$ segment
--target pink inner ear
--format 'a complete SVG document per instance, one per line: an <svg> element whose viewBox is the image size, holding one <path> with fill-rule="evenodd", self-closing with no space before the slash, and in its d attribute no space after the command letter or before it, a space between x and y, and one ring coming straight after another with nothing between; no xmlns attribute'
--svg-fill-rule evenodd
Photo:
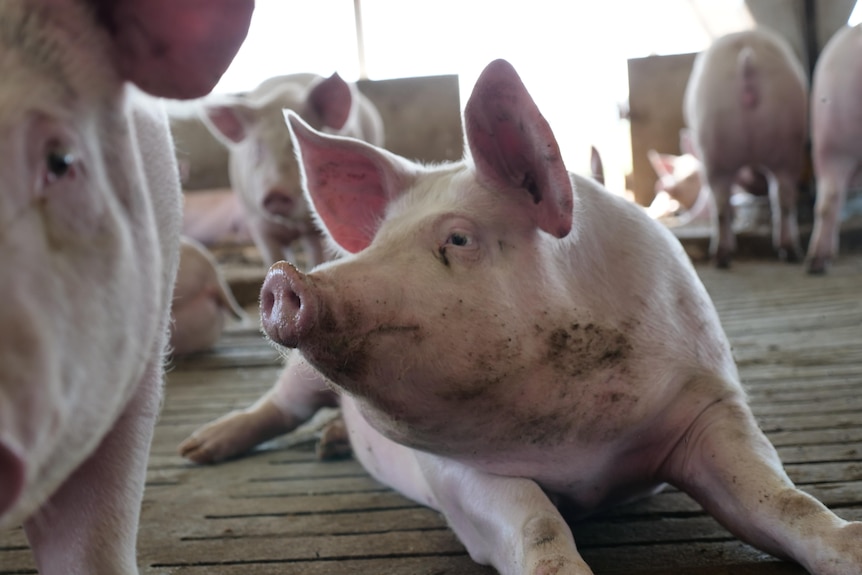
<svg viewBox="0 0 862 575"><path fill-rule="evenodd" d="M254 7L254 0L94 0L99 16L114 38L120 72L128 79L150 94L163 97L183 99L200 97L209 93L230 64L246 36Z"/></svg>
<svg viewBox="0 0 862 575"><path fill-rule="evenodd" d="M503 60L496 60L487 66L481 75L466 106L464 115L466 135L479 178L488 185L506 190L523 189L531 195L535 208L533 212L537 225L543 230L558 237L565 237L572 227L573 192L570 177L562 161L557 142L550 128L512 66Z"/></svg>
<svg viewBox="0 0 862 575"><path fill-rule="evenodd" d="M208 106L205 110L207 118L213 127L226 139L234 143L238 143L244 140L247 136L247 132L245 124L237 111L229 106L216 106Z"/></svg>
<svg viewBox="0 0 862 575"><path fill-rule="evenodd" d="M308 104L322 121L323 125L340 131L347 123L353 103L353 98L350 86L335 72L332 76L323 80L313 87L308 98Z"/></svg>
<svg viewBox="0 0 862 575"><path fill-rule="evenodd" d="M400 192L401 175L388 157L374 147L355 140L327 136L311 129L293 113L288 113L287 117L296 144L298 158L303 169L305 186L314 208L333 240L344 249L352 253L359 252L371 243L384 216L388 202Z"/></svg>

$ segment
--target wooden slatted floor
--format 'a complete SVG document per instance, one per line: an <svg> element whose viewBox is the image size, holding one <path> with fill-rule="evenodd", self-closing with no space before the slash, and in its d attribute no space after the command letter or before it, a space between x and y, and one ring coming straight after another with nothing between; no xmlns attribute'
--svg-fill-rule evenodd
<svg viewBox="0 0 862 575"><path fill-rule="evenodd" d="M168 375L165 405L152 450L139 544L141 574L210 575L490 575L494 570L474 565L438 514L418 506L372 480L355 461L317 462L307 437L287 437L246 458L213 467L191 466L175 454L175 445L199 425L227 411L248 405L270 386L278 371L278 358L253 326L232 328L213 353L176 364ZM805 277L801 268L766 261L737 262L730 273L698 268L723 318L758 420L777 446L792 478L846 518L862 520L862 255L844 256L827 277ZM799 574L802 569L761 554L731 537L686 496L671 489L649 499L617 509L574 526L576 541L597 575L608 574ZM21 529L0 533L0 575L36 573Z"/></svg>

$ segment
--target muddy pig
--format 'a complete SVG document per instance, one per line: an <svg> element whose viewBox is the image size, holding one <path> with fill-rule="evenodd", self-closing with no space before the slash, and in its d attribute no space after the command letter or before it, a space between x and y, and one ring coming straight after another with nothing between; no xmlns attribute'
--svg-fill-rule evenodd
<svg viewBox="0 0 862 575"><path fill-rule="evenodd" d="M289 115L307 192L328 234L345 255L306 274L283 262L271 267L261 292L261 321L269 338L292 351L280 381L255 406L202 430L185 445L191 457L205 461L214 449L222 457L290 428L322 406L339 400L356 456L373 476L411 498L442 512L475 561L491 565L504 575L590 575L556 502L574 519L672 484L691 495L735 535L772 554L796 560L818 575L857 574L862 568L862 523L846 523L790 482L776 453L752 415L715 308L678 241L640 207L605 190L594 181L567 173L554 135L513 68L499 59L482 71L463 112L468 156L461 162L426 167L355 140L324 135Z"/></svg>
<svg viewBox="0 0 862 575"><path fill-rule="evenodd" d="M735 238L732 228L731 190L740 170L749 167L768 174L774 245L781 257L793 261L801 259L796 211L798 180L804 167L805 140L807 133L807 84L804 71L785 41L764 28L726 35L718 39L696 58L684 98L684 113L696 155L702 162L702 177L715 200L715 217L710 248L718 267L728 267L735 249Z"/></svg>
<svg viewBox="0 0 862 575"><path fill-rule="evenodd" d="M235 299L212 254L200 243L188 237L181 237L179 268L173 296L171 329L170 334L170 348L173 355L183 355L208 349L216 343L221 336L227 313L242 321L246 315Z"/></svg>
<svg viewBox="0 0 862 575"><path fill-rule="evenodd" d="M136 574L136 537L149 447L160 399L171 296L177 268L181 209L177 170L163 109L133 83L155 96L194 98L208 92L223 73L246 34L253 2L217 1L200 10L200 3L170 0L95 2L64 0L3 0L0 4L0 262L0 474L0 528L22 523L42 575Z"/></svg>
<svg viewBox="0 0 862 575"><path fill-rule="evenodd" d="M860 184L860 168L862 164L862 58L862 28L858 25L839 30L827 45L820 57L815 68L811 97L812 153L817 186L814 227L808 249L806 266L809 273L824 273L831 261L838 254L841 211L845 204L848 190Z"/></svg>
<svg viewBox="0 0 862 575"><path fill-rule="evenodd" d="M286 259L296 263L296 243L301 247L306 267L310 268L326 259L323 237L314 222L300 186L299 171L291 146L290 134L283 120L283 109L294 110L313 126L331 133L359 138L380 146L383 141L383 124L377 109L355 86L346 82L337 73L326 79L312 74L292 74L268 79L247 95L227 97L220 102L210 97L203 108L205 121L215 135L228 146L230 155L229 166L231 185L242 200L249 222L249 230L267 265Z"/></svg>

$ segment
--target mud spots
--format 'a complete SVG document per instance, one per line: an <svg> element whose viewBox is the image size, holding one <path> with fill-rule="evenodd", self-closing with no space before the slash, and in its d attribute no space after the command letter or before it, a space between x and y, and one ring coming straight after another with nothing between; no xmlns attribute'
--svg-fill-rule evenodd
<svg viewBox="0 0 862 575"><path fill-rule="evenodd" d="M336 313L330 306L323 306L317 327L308 339L308 343L302 347L304 355L333 382L354 393L362 393L355 388L357 383L369 379L371 366L376 362L380 362L384 353L380 348L387 345L419 345L425 337L424 331L418 323L405 323L372 321L362 310L361 304L346 301Z"/></svg>
<svg viewBox="0 0 862 575"><path fill-rule="evenodd" d="M545 360L558 372L572 378L579 378L597 371L613 367L625 361L631 353L633 348L627 337L617 329L590 323L582 324L577 321L568 325L554 328L547 332ZM544 329L537 325L537 332L546 333Z"/></svg>

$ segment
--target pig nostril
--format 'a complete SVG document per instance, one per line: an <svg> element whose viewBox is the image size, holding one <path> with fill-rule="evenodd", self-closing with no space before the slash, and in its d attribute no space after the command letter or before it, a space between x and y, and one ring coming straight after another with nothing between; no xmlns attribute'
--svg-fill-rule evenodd
<svg viewBox="0 0 862 575"><path fill-rule="evenodd" d="M275 304L275 296L273 290L264 290L261 296L261 312L263 317L267 318L272 314L273 308Z"/></svg>
<svg viewBox="0 0 862 575"><path fill-rule="evenodd" d="M302 302L301 298L294 292L291 292L289 295L291 306L291 310L295 310L297 311L300 309Z"/></svg>

